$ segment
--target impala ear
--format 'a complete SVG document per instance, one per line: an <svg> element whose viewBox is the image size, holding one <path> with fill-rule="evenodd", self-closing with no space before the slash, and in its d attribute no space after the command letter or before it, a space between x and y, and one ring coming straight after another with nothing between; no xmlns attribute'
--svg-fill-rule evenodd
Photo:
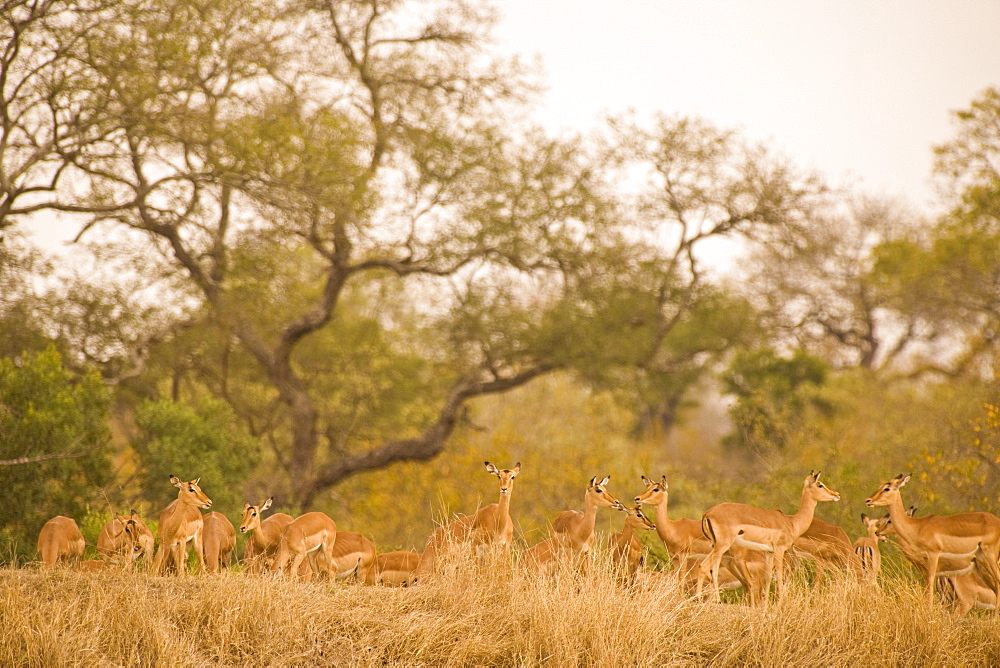
<svg viewBox="0 0 1000 668"><path fill-rule="evenodd" d="M867 515L865 513L861 513L861 519L863 523L867 524L869 519Z"/></svg>
<svg viewBox="0 0 1000 668"><path fill-rule="evenodd" d="M610 475L607 475L601 480L600 485L603 485L601 486L607 485L610 479Z"/></svg>
<svg viewBox="0 0 1000 668"><path fill-rule="evenodd" d="M591 480L589 484L590 487L592 487L596 486L597 482L597 479L595 475Z"/></svg>
<svg viewBox="0 0 1000 668"><path fill-rule="evenodd" d="M654 484L653 482L644 475L641 475L641 479L644 484L648 486Z"/></svg>
<svg viewBox="0 0 1000 668"><path fill-rule="evenodd" d="M910 506L906 511L906 515L910 517L913 517L917 509L916 506Z"/></svg>
<svg viewBox="0 0 1000 668"><path fill-rule="evenodd" d="M273 501L273 497L269 497L262 505L261 503L260 510L262 511L267 509L271 507Z"/></svg>
<svg viewBox="0 0 1000 668"><path fill-rule="evenodd" d="M500 475L495 465L486 460L485 465L487 472L488 472L494 475Z"/></svg>
<svg viewBox="0 0 1000 668"><path fill-rule="evenodd" d="M664 474L661 478L661 484L665 491L668 487L667 480L665 475Z"/></svg>
<svg viewBox="0 0 1000 668"><path fill-rule="evenodd" d="M199 477L190 482L195 485L198 485L200 481L200 477Z"/></svg>
<svg viewBox="0 0 1000 668"><path fill-rule="evenodd" d="M169 479L171 484L176 487L182 487L184 484L184 482L174 475L170 475Z"/></svg>
<svg viewBox="0 0 1000 668"><path fill-rule="evenodd" d="M521 465L520 462L517 462L512 470L514 476L515 476L519 473L521 469Z"/></svg>

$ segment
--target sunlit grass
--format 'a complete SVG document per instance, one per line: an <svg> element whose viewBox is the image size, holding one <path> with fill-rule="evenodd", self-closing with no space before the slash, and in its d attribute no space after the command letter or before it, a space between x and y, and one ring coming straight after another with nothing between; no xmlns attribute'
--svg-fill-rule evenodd
<svg viewBox="0 0 1000 668"><path fill-rule="evenodd" d="M1000 618L980 611L959 619L945 606L924 601L919 585L890 573L878 589L848 580L831 581L816 591L802 578L794 578L784 599L754 609L740 603L713 604L693 601L671 579L625 589L614 584L606 565L598 561L584 574L565 568L546 578L531 577L499 554L478 559L465 555L442 563L437 576L410 588L387 588L327 582L304 584L232 573L223 576L153 577L143 573L115 571L96 573L28 568L0 570L0 665L142 665L146 664L237 665L623 665L777 664L786 665L997 665L1000 661Z"/></svg>

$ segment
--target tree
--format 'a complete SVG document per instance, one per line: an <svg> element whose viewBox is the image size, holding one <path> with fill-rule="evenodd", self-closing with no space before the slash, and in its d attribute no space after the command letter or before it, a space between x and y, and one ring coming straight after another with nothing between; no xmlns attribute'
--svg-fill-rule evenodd
<svg viewBox="0 0 1000 668"><path fill-rule="evenodd" d="M490 60L479 51L490 15L472 2L445 0L425 4L323 1L248 5L234 0L130 0L115 6L116 16L87 31L88 63L110 124L98 142L68 156L86 186L61 194L60 207L92 213L81 232L131 230L130 242L149 244L168 267L156 278L175 304L176 330L158 337L149 351L171 356L149 364L170 375L172 395L193 382L230 402L284 471L293 504L308 507L317 495L351 476L402 461L425 461L439 454L475 397L505 392L559 369L575 371L596 383L643 386L675 392L743 330L746 310L710 286L696 253L707 239L744 234L794 218L814 189L776 160L703 123L665 119L638 134L619 125L610 141L550 138L519 120L531 85L517 64ZM615 189L623 176L638 170L650 175L639 198L622 198ZM715 330L699 342L697 322L712 323Z"/></svg>
<svg viewBox="0 0 1000 668"><path fill-rule="evenodd" d="M900 239L877 248L874 276L882 292L897 310L904 311L919 319L945 343L944 353L925 356L915 371L953 376L966 373L985 374L994 365L997 341L997 322L1000 317L1000 89L988 88L973 101L969 109L956 112L957 130L955 138L937 147L935 169L950 211L920 237Z"/></svg>
<svg viewBox="0 0 1000 668"><path fill-rule="evenodd" d="M31 554L40 525L54 515L79 515L87 505L100 502L102 489L112 478L108 421L109 395L95 371L77 377L65 367L58 352L51 348L44 352L28 355L20 363L11 358L0 358L0 483L4 490L4 502L0 506L0 523L3 539L21 554Z"/></svg>

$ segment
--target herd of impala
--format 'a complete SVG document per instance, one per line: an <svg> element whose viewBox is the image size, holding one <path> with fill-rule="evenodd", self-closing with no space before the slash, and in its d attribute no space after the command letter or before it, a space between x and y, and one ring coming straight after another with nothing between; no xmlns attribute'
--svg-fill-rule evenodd
<svg viewBox="0 0 1000 668"><path fill-rule="evenodd" d="M591 479L584 496L584 510L565 510L553 520L550 537L520 553L518 564L539 574L566 562L584 569L591 555L598 507L610 507L626 513L624 528L610 538L609 551L617 576L625 582L676 577L700 599L707 585L711 599L718 600L721 589L742 587L751 602L762 602L775 582L776 597L783 595L786 566L803 559L815 561L817 580L829 571L842 571L874 583L880 570L879 542L894 533L900 549L926 579L926 594L933 598L937 581L962 614L975 607L995 608L1000 586L1000 518L985 511L942 516L913 517L913 508L905 509L899 492L910 476L899 475L881 486L866 502L868 507L887 506L888 516L878 519L861 515L867 533L852 543L843 529L813 516L818 502L840 500L840 495L820 481L820 473L811 473L804 481L799 509L792 515L739 503L725 502L706 510L701 520L668 518L668 483L641 477L646 489L634 498L635 506L625 506L607 490L609 477ZM514 480L522 468L500 469L486 461L486 471L500 479L500 500L435 529L421 552L397 551L378 554L372 541L357 532L338 531L335 522L323 512L308 512L296 518L280 512L261 519L273 499L257 505L245 504L240 532L249 534L244 553L245 570L252 573L292 574L307 579L322 572L332 579L354 578L368 584L407 585L433 577L437 558L455 544L492 545L508 554L514 538L510 507ZM216 572L230 564L236 543L236 529L221 512L201 513L213 503L199 486L199 479L186 482L170 476L179 496L159 515L159 549L154 552L154 536L134 511L128 516L116 516L103 527L96 546L104 559L80 562L81 568L97 570L110 563L132 563L141 556L152 557L152 573L186 572L188 546L193 547L200 570ZM42 527L37 544L44 568L81 560L86 543L74 519L58 515ZM675 567L671 574L641 571L644 553L635 531L655 529ZM640 511L643 505L656 507L655 524Z"/></svg>

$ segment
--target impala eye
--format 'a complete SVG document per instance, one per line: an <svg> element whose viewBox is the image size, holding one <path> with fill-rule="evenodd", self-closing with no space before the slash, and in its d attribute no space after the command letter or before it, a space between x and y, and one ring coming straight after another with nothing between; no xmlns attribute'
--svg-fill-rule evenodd
<svg viewBox="0 0 1000 668"><path fill-rule="evenodd" d="M599 488L595 488L595 491L598 493L603 493L603 490Z"/></svg>

